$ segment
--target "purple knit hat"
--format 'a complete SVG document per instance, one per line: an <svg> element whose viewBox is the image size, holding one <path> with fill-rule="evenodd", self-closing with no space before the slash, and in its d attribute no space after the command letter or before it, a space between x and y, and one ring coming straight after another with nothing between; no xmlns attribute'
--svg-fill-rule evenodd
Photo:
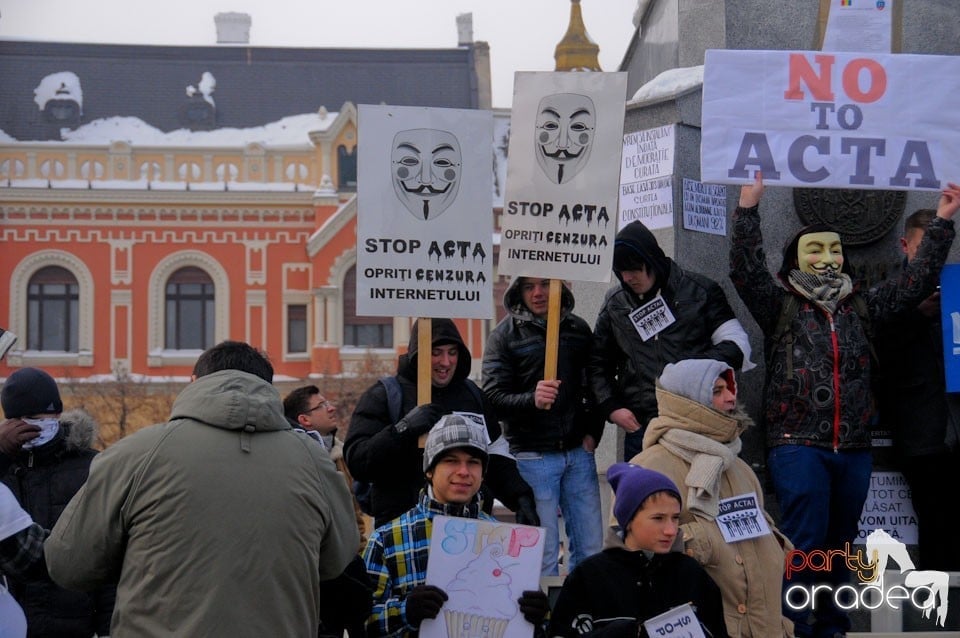
<svg viewBox="0 0 960 638"><path fill-rule="evenodd" d="M665 491L671 493L681 502L681 497L678 489L671 479L659 472L647 469L637 465L623 462L612 464L607 471L607 478L615 493L614 513L621 530L626 530L630 522L645 500L654 493Z"/></svg>

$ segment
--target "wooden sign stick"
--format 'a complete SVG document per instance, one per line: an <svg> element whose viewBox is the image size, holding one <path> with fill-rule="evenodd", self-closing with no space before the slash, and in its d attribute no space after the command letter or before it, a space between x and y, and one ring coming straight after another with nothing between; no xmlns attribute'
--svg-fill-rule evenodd
<svg viewBox="0 0 960 638"><path fill-rule="evenodd" d="M558 279L551 279L550 283L547 318L546 340L544 380L555 380L557 375L559 336L559 329L562 291L562 282Z"/></svg>
<svg viewBox="0 0 960 638"><path fill-rule="evenodd" d="M417 405L423 405L431 402L432 382L431 356L432 350L432 319L421 317L418 321L418 343L417 358L418 362L417 377ZM427 434L419 436L419 447L424 448Z"/></svg>

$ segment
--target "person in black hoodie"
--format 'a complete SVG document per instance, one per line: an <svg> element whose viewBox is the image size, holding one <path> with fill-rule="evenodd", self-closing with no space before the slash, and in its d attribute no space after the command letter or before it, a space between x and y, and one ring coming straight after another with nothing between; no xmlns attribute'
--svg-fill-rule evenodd
<svg viewBox="0 0 960 638"><path fill-rule="evenodd" d="M393 383L398 384L402 394L397 419L391 415L388 379L376 382L361 396L352 415L344 450L348 468L355 479L371 483L371 506L376 528L383 525L415 505L424 482L422 467L423 450L418 445L420 436L427 433L444 414L455 412L474 413L483 417L491 441L489 467L485 481L494 496L517 514L517 523L539 525L533 491L520 475L514 458L510 455L495 412L478 387L468 377L471 367L471 355L452 320L434 317L431 321L432 329L431 374L432 382L431 403L417 406L418 322L414 323L407 354L400 357Z"/></svg>
<svg viewBox="0 0 960 638"><path fill-rule="evenodd" d="M626 432L623 458L630 459L641 451L645 427L657 413L655 382L667 363L699 358L720 360L736 369L751 370L749 338L733 312L720 285L703 275L683 269L664 254L652 233L638 220L620 230L615 238L613 269L621 285L608 292L595 324L594 345L588 372L595 399L601 413Z"/></svg>
<svg viewBox="0 0 960 638"><path fill-rule="evenodd" d="M63 406L56 383L50 375L38 368L21 368L9 376L0 392L0 400L6 419L0 426L0 475L21 505L44 531L52 528L73 496L86 481L91 461L97 453L91 446L96 434L96 425L90 415L77 409L63 414ZM51 636L89 638L95 633L101 636L109 635L116 590L113 584L85 593L70 591L54 584L41 560L38 568L21 575L9 575L10 591L23 608L28 622L28 637Z"/></svg>

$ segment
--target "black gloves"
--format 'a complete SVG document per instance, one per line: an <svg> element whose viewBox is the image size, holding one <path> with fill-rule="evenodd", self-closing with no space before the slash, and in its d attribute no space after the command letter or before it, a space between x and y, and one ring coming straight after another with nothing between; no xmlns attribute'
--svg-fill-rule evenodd
<svg viewBox="0 0 960 638"><path fill-rule="evenodd" d="M364 562L360 556L355 556L340 575L333 579L320 582L321 604L320 613L322 625L333 635L342 637L344 628L356 633L358 628L363 628L366 620L371 613L373 587Z"/></svg>
<svg viewBox="0 0 960 638"><path fill-rule="evenodd" d="M436 618L448 596L442 589L431 585L419 585L411 590L406 597L406 620L412 627L419 627L423 620Z"/></svg>
<svg viewBox="0 0 960 638"><path fill-rule="evenodd" d="M550 612L549 600L546 594L539 590L528 590L523 592L521 596L518 600L519 607L523 617L535 627L539 627L547 617Z"/></svg>
<svg viewBox="0 0 960 638"><path fill-rule="evenodd" d="M534 498L526 493L517 497L516 523L520 524L534 526L540 526L540 520L537 512Z"/></svg>
<svg viewBox="0 0 960 638"><path fill-rule="evenodd" d="M444 415L444 411L438 404L430 403L415 407L409 412L399 421L393 426L396 432L403 434L408 434L419 437L419 436L427 433L440 419Z"/></svg>

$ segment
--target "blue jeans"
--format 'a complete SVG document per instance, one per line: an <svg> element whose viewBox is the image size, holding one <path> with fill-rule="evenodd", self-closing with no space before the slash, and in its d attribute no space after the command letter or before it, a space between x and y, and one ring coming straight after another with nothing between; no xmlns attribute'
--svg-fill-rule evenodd
<svg viewBox="0 0 960 638"><path fill-rule="evenodd" d="M859 518L869 489L873 457L869 450L854 450L835 452L826 448L798 445L782 445L771 449L768 456L768 467L782 514L780 529L793 543L796 550L803 551L837 549L843 551L846 543L853 544L857 534ZM794 573L790 580L784 579L784 592L793 585L802 585L807 589L816 582L830 585L830 595L817 598L813 625L808 622L809 609L795 610L784 604L783 614L795 622L796 636L833 636L835 632L849 632L850 622L846 613L834 604L832 592L849 580L850 572L843 561L833 560L829 571L802 570Z"/></svg>
<svg viewBox="0 0 960 638"><path fill-rule="evenodd" d="M566 532L570 545L570 563L567 567L568 574L582 560L602 549L603 536L599 487L594 455L579 446L563 452L523 452L515 453L520 474L534 491L537 511L541 524L546 530L545 546L541 572L542 576L559 576L558 560L560 543L559 534L558 511L562 512Z"/></svg>

